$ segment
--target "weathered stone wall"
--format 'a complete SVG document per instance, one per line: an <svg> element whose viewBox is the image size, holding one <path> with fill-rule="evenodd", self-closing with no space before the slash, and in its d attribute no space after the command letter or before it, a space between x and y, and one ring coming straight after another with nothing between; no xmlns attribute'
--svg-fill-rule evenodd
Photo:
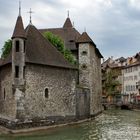
<svg viewBox="0 0 140 140"><path fill-rule="evenodd" d="M82 43L84 44L79 44L79 65L79 84L82 85L82 86L90 89L90 114L93 115L101 111L101 64L100 59L97 55L95 51L95 47L88 43Z"/></svg>
<svg viewBox="0 0 140 140"><path fill-rule="evenodd" d="M12 40L12 47L13 45L12 50L12 82L14 86L15 84L15 89L16 87L17 86L24 85L25 82L24 77L24 73L25 59L24 40L20 38L16 38ZM15 66L18 66L19 68L19 76L17 77L15 77L15 72L16 74L15 70ZM19 52L16 52L16 41L19 41Z"/></svg>
<svg viewBox="0 0 140 140"><path fill-rule="evenodd" d="M75 110L75 92L77 76L77 70L61 69L63 68L52 67L39 65L27 64L26 66L25 73L25 77L26 81L24 98L25 99L20 102L23 104L24 111L18 113L18 117L21 118L31 119L32 118L43 118L51 116L74 116L76 111ZM45 97L45 89L48 88L48 98Z"/></svg>
<svg viewBox="0 0 140 140"><path fill-rule="evenodd" d="M79 82L80 86L82 86L88 88L89 88L89 78L90 64L90 54L89 49L90 51L88 43L84 43L86 44L79 44L79 53L78 51L79 55ZM85 53L85 54L83 53L84 51Z"/></svg>
<svg viewBox="0 0 140 140"><path fill-rule="evenodd" d="M0 118L4 118L10 120L15 119L16 117L16 102L14 98L14 95L12 91L12 67L9 63L9 65L4 66L0 68Z"/></svg>
<svg viewBox="0 0 140 140"><path fill-rule="evenodd" d="M95 51L95 47L90 44L90 62L91 60L90 64L91 63L90 67L91 71L89 78L90 76L90 88L92 93L91 102L91 114L95 114L101 111L102 108L101 103L101 96L102 90L101 75L101 59L100 59Z"/></svg>
<svg viewBox="0 0 140 140"><path fill-rule="evenodd" d="M77 87L76 92L76 114L77 118L88 118L90 115L90 90L87 88Z"/></svg>

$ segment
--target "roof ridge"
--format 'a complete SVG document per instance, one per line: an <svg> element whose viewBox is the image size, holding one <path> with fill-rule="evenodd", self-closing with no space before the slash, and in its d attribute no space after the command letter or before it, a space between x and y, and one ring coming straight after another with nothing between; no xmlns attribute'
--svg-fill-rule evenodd
<svg viewBox="0 0 140 140"><path fill-rule="evenodd" d="M59 28L42 28L37 30L43 30L56 29L64 29L61 27L57 27Z"/></svg>

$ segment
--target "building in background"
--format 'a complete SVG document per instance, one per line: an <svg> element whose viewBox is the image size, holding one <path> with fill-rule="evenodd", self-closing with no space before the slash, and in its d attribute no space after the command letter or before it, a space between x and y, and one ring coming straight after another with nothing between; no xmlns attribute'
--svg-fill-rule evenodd
<svg viewBox="0 0 140 140"><path fill-rule="evenodd" d="M107 60L102 63L102 95L105 100L109 103L117 103L121 98L122 103L126 104L131 103L139 103L140 101L140 53L137 53L135 56L126 58L126 59L123 57L121 57L117 59L113 59L113 57L108 58Z"/></svg>
<svg viewBox="0 0 140 140"><path fill-rule="evenodd" d="M122 57L118 59L114 60L113 61L113 57L110 58L109 58L104 62L102 64L102 92L103 100L104 100L108 103L117 103L121 101L122 82L122 75L121 71L123 66L124 66L126 61L125 58Z"/></svg>
<svg viewBox="0 0 140 140"><path fill-rule="evenodd" d="M122 92L123 97L122 99L124 103L136 103L134 102L138 103L140 100L140 91L139 87L140 75L140 58L139 60L140 55L139 53L137 54L133 57L129 57L127 60L127 64L124 68L123 66L122 73L122 77L123 75L122 81L123 85Z"/></svg>

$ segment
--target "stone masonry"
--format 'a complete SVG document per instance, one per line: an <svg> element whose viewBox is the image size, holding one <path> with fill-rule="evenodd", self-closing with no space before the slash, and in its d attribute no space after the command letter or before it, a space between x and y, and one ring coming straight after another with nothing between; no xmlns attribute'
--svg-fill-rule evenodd
<svg viewBox="0 0 140 140"><path fill-rule="evenodd" d="M82 86L90 89L90 114L93 115L100 111L101 111L101 78L101 70L100 63L101 65L100 59L97 55L95 51L95 47L89 43L80 43L79 46L79 79L79 84Z"/></svg>
<svg viewBox="0 0 140 140"><path fill-rule="evenodd" d="M26 83L25 87L24 100L22 100L23 106L23 110L18 114L19 118L24 118L28 119L35 118L44 118L50 116L75 116L75 93L77 77L77 71L73 70L64 69L51 67L47 66L35 65L28 64L26 67L25 75ZM48 98L45 97L45 91L46 87L48 90Z"/></svg>
<svg viewBox="0 0 140 140"><path fill-rule="evenodd" d="M45 30L38 30L35 26L30 23L25 30L24 28L21 15L19 15L16 24L12 38L12 49L8 57L4 59L2 63L0 61L0 123L3 122L3 124L7 122L6 126L13 128L18 125L20 125L16 128L23 126L21 125L26 123L30 125L28 122L34 123L33 120L39 120L39 125L51 124L54 122L64 122L72 120L84 119L99 113L102 110L101 105L101 60L102 56L94 43L85 31L82 35L74 28L73 28L70 20L68 17L65 23L63 28L57 29L58 28L49 30L54 32L61 36L67 43L68 44L67 48L71 50L76 56L75 56L78 62L78 65L74 65L70 64L58 50L41 34ZM46 120L46 123L42 124L42 120ZM48 124L49 118L51 120ZM36 121L34 125L36 127Z"/></svg>

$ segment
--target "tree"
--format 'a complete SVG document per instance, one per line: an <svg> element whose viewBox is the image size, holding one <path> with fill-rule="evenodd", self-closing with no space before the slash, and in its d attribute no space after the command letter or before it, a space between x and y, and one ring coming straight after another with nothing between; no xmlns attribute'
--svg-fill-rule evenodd
<svg viewBox="0 0 140 140"><path fill-rule="evenodd" d="M52 34L54 33L49 32L45 32L44 31L43 36L51 42L57 49L59 51L63 54L64 58L68 60L70 63L75 64L77 63L73 55L70 50L69 50L64 47L64 43L60 37L56 35Z"/></svg>
<svg viewBox="0 0 140 140"><path fill-rule="evenodd" d="M117 80L113 78L114 76L112 71L110 71L106 73L106 80L105 85L105 89L107 93L107 95L114 95L118 92L117 88L120 84L118 80L117 82Z"/></svg>
<svg viewBox="0 0 140 140"><path fill-rule="evenodd" d="M1 58L6 58L9 54L12 48L12 40L11 39L7 39L9 40L5 41L5 43L2 49L2 53Z"/></svg>
<svg viewBox="0 0 140 140"><path fill-rule="evenodd" d="M64 58L68 60L69 62L73 64L77 64L77 62L74 57L70 50L66 49L64 46L64 44L61 38L60 37L55 35L50 32L46 32L42 35L49 40L57 49L59 51L63 54ZM10 52L12 48L12 41L11 39L7 39L9 40L5 41L5 43L2 49L2 53L1 58L6 58Z"/></svg>

